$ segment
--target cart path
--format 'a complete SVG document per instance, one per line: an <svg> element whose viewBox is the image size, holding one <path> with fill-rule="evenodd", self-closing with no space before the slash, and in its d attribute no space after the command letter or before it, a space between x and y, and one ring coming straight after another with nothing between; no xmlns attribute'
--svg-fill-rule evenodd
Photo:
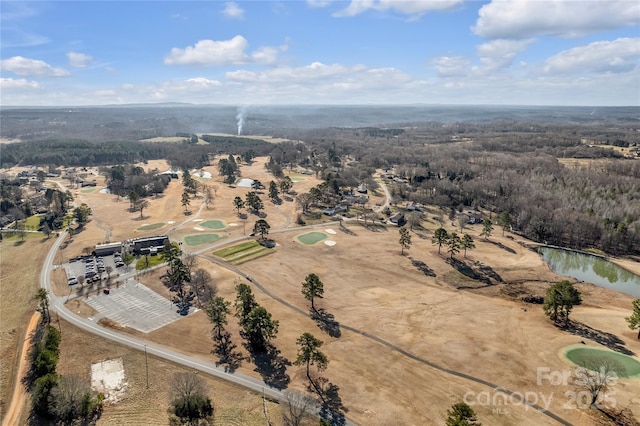
<svg viewBox="0 0 640 426"><path fill-rule="evenodd" d="M339 323L340 329L351 331L380 344L391 350L441 372L489 387L495 391L503 393L516 400L534 409L544 415L565 426L572 426L572 424L559 416L540 406L529 401L523 397L522 393L512 391L483 379L455 370L450 369L420 357L375 335L345 324ZM261 292L295 312L308 317L313 318L311 313L302 309L279 297L267 289L257 281L225 261L210 255L200 253L199 256L229 270L242 276L258 288Z"/></svg>
<svg viewBox="0 0 640 426"><path fill-rule="evenodd" d="M32 316L28 324L20 354L19 353L20 360L17 373L11 400L4 418L2 426L11 426L19 424L22 412L27 396L26 390L22 383L22 378L25 377L28 366L29 349L32 343L31 338L40 318L40 314L36 311Z"/></svg>

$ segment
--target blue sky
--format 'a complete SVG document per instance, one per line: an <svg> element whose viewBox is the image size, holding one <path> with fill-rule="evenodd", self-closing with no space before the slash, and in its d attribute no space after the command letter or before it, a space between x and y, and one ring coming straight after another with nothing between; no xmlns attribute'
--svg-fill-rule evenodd
<svg viewBox="0 0 640 426"><path fill-rule="evenodd" d="M640 105L640 4L637 0L607 1L514 0L488 1L440 0L356 0L350 1L304 0L296 1L81 1L39 2L1 1L0 105L90 105L171 102L238 105L261 104L414 104L593 105Z"/></svg>

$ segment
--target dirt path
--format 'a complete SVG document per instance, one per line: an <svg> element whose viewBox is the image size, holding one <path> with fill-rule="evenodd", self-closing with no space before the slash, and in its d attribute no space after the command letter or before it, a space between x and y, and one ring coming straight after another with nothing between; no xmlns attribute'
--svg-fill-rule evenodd
<svg viewBox="0 0 640 426"><path fill-rule="evenodd" d="M37 311L32 316L29 322L22 348L21 350L20 361L17 372L12 397L2 424L4 426L18 425L27 396L26 390L22 384L21 378L25 376L28 365L28 360L29 348L31 344L31 337L40 319L40 315Z"/></svg>

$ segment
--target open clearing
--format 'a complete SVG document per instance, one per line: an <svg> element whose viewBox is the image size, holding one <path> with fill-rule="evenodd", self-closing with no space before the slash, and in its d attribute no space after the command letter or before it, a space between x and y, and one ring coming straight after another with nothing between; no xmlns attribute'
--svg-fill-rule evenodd
<svg viewBox="0 0 640 426"><path fill-rule="evenodd" d="M599 423L586 411L566 408L565 392L574 388L537 382L537 367L548 367L552 371L571 369L571 364L560 355L561 349L585 339L588 347L604 347L597 341L558 330L543 314L540 306L515 301L507 295L520 291L543 295L548 283L564 278L551 272L538 255L521 244L517 235L493 236L486 242L479 236L482 226L468 226L465 231L473 236L478 247L467 254L466 263L488 265L504 282L488 286L451 268L444 251L440 256L430 240L434 226L411 234L413 243L405 256L400 255L397 227L374 227L345 222L344 228L322 224L320 229L335 229L331 237L336 246L299 244L295 237L296 203L286 201L278 207L265 199L265 213L272 230L291 227L293 231L269 235L278 245L276 249L266 249L254 241L235 245L227 251L208 251L236 264L235 255L243 255L242 272L252 277L255 297L281 324L275 344L289 363L297 358L296 338L307 331L324 341L323 350L330 362L323 375L337 386L348 417L363 425L443 423L448 408L469 393L476 396L493 390L478 383L432 368L430 363L503 386L512 391L554 397L550 402L550 411L577 425ZM179 202L183 187L174 179L163 196L151 199L142 223L174 222L167 232L172 239L193 235L193 219L214 220L240 224L225 230L228 238L243 238L258 218L239 219L232 206L235 195L244 198L249 188L230 187L222 183L214 165L209 167L217 193L210 210L201 206L201 199L194 199L190 207L192 215L186 217ZM83 334L82 340L70 341L63 325L62 371L89 370L89 363L121 356L130 387L129 397L139 402L127 405L127 415L154 423L166 421L168 377L153 376L154 386L164 388L151 405L141 381L144 376L144 353L122 349L107 341L95 347L115 346L101 354L86 345L99 339ZM139 214L127 211L128 203L98 191L78 196L80 202L86 202L94 209L92 220L63 251L65 257L78 255L83 248L104 241L108 232L112 242L155 233L142 230ZM577 284L585 302L571 313L573 319L599 332L617 336L628 350L640 354L640 343L623 319L630 314L631 297L587 284ZM148 333L149 340L213 362L211 325L204 312L200 311ZM510 405L507 412L494 412L495 407L479 404L474 407L482 424L557 424L553 420L521 404ZM324 284L324 298L317 301L318 308L333 316L334 328L329 334L308 316L310 305L299 290L306 274L317 273ZM197 265L210 271L221 297L234 301L234 286L242 277L201 257ZM615 386L618 406L632 409L637 417L640 404L640 379L623 379ZM268 183L271 179L264 167L265 159L258 159L252 166L242 165L242 176ZM305 389L304 370L289 364L287 368L290 389ZM236 320L230 317L228 329L242 356L247 356ZM160 270L141 276L141 281L161 295ZM116 413L123 412L127 398L120 404L105 409L105 424L118 424ZM320 181L307 174L304 181L294 182L294 190L302 194ZM262 371L245 359L237 371L258 377ZM225 403L215 385L212 399L221 408ZM268 250L269 257L243 256L253 250ZM370 205L384 202L381 196L371 196ZM239 400L244 391L236 389L231 397ZM154 370L160 361L154 360Z"/></svg>

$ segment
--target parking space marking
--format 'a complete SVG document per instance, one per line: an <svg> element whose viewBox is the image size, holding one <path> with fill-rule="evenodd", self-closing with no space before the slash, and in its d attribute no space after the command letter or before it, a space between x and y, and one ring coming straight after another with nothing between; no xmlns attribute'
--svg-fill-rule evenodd
<svg viewBox="0 0 640 426"><path fill-rule="evenodd" d="M129 281L117 288L112 288L109 295L99 293L87 299L87 303L104 317L108 318L122 325L147 333L151 332L181 318L172 302L145 286L134 281Z"/></svg>

